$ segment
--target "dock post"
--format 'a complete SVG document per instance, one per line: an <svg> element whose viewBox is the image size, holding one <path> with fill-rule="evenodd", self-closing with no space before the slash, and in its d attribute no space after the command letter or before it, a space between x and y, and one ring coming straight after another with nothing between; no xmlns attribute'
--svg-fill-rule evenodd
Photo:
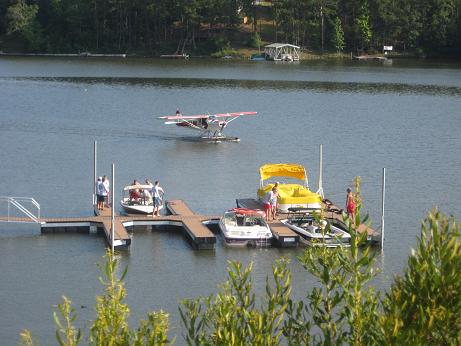
<svg viewBox="0 0 461 346"><path fill-rule="evenodd" d="M115 166L113 162L112 165L112 182L111 193L112 199L111 218L111 245L112 255L114 252L114 246L115 228L115 214L114 210L115 206L114 189L115 183L114 185L115 173Z"/></svg>
<svg viewBox="0 0 461 346"><path fill-rule="evenodd" d="M384 223L385 203L385 194L386 174L386 170L387 169L383 168L382 183L382 206L381 225L381 251L383 251L384 243Z"/></svg>
<svg viewBox="0 0 461 346"><path fill-rule="evenodd" d="M94 210L96 204L97 186L97 182L96 184L97 178L97 142L95 139L94 143L93 158L93 171L94 175L93 182L93 208Z"/></svg>
<svg viewBox="0 0 461 346"><path fill-rule="evenodd" d="M323 198L324 198L323 183L323 146L324 145L320 144L319 153L319 171L318 188L317 193Z"/></svg>

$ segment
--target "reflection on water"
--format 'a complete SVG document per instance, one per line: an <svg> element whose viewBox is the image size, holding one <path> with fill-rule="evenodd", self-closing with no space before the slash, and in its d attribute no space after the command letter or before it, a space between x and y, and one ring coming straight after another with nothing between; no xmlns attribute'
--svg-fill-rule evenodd
<svg viewBox="0 0 461 346"><path fill-rule="evenodd" d="M256 80L224 79L168 78L151 78L95 77L56 77L52 78L42 77L32 77L30 78L14 78L19 81L43 81L47 82L85 84L93 85L96 84L119 85L152 87L181 89L194 88L203 88L208 89L217 88L230 89L228 88L249 89L260 89L285 91L308 90L316 92L360 93L379 94L377 93L404 94L419 94L443 96L461 96L461 87L432 85L420 85L397 83L371 83L349 82L307 81Z"/></svg>

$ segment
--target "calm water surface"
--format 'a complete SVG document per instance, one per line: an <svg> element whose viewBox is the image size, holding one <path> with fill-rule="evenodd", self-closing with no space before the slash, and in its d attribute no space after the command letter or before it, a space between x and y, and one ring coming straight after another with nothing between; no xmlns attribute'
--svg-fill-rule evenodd
<svg viewBox="0 0 461 346"><path fill-rule="evenodd" d="M198 213L219 214L235 205L235 198L254 197L259 183L258 167L269 162L298 162L308 167L311 188L318 185L318 144L324 147L324 189L327 196L343 207L346 189L355 176L361 176L364 202L376 226L380 223L381 168L387 168L386 225L385 250L378 263L383 272L375 282L378 288L387 288L394 274L400 273L419 233L421 220L435 205L446 213L460 217L461 169L461 65L447 63L394 61L392 65L359 62L291 64L209 61L186 61L13 58L1 58L0 63L0 196L32 196L41 204L44 217L91 215L92 163L92 141L98 140L98 168L100 174L110 174L111 162L116 164L116 194L132 179L158 178L166 191L166 199L182 198ZM21 330L28 327L43 344L55 344L52 311L63 295L72 299L77 310L79 325L86 326L94 316L95 295L101 293L97 265L105 251L105 240L101 236L82 234L40 234L37 226L0 224L0 339L4 345L15 345ZM139 230L134 233L132 248L119 254L122 263L130 268L126 283L133 325L149 311L163 309L171 313L172 335L178 335L178 344L182 343L177 307L179 300L213 292L226 276L227 260L234 259L254 263L254 281L257 289L262 290L272 264L280 256L291 257L295 296L300 297L315 283L295 260L302 250L268 249L226 249L219 240L215 251L193 251L179 233ZM165 126L155 117L173 113L178 106L184 114L213 113L232 111L257 111L259 116L240 119L227 128L227 134L241 137L241 143L204 144L187 139L196 133Z"/></svg>

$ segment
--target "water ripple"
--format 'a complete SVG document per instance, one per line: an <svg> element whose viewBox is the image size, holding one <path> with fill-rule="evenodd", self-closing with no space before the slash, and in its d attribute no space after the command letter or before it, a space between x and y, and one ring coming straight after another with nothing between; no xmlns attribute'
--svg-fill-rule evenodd
<svg viewBox="0 0 461 346"><path fill-rule="evenodd" d="M30 81L60 83L91 85L101 84L106 85L123 85L147 87L176 88L203 88L207 89L224 88L240 88L252 90L260 89L273 90L295 91L306 90L317 92L358 93L379 94L383 93L390 94L408 94L442 96L461 96L461 87L420 84L388 83L348 82L316 81L296 81L262 80L220 79L184 78L160 78L116 77L21 77L19 78L0 78L0 80Z"/></svg>

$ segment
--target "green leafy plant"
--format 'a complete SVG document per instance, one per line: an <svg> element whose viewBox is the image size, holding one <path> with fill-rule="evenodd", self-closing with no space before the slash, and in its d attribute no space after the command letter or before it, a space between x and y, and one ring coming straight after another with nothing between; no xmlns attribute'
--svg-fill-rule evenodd
<svg viewBox="0 0 461 346"><path fill-rule="evenodd" d="M417 246L412 252L408 260L408 265L402 276L397 276L383 302L384 312L380 319L386 344L443 345L461 345L461 245L459 224L455 221L453 217L449 218L434 209L423 222L421 234Z"/></svg>
<svg viewBox="0 0 461 346"><path fill-rule="evenodd" d="M53 312L55 323L58 328L56 331L56 338L60 346L76 346L80 342L82 335L80 330L75 328L73 324L76 318L75 309L71 307L71 301L67 297L63 296L63 303L57 305L61 316L64 320L65 323L62 322L57 312Z"/></svg>
<svg viewBox="0 0 461 346"><path fill-rule="evenodd" d="M168 338L168 331L169 325L168 314L162 311L147 313L147 320L141 320L139 327L135 330L130 330L127 320L129 313L129 306L123 301L126 297L126 291L124 285L124 280L127 273L126 267L118 279L117 275L118 261L109 248L106 254L106 260L104 264L99 266L104 276L99 279L105 289L104 294L96 297L96 318L91 325L89 333L89 345L106 346L131 345L138 346L144 345L155 346L172 344ZM57 327L56 334L56 340L60 346L77 346L83 338L80 330L75 328L73 324L77 317L69 299L63 296L63 303L57 305L59 313L54 312L54 319ZM31 333L25 329L21 334L21 343L28 346L39 345L33 339Z"/></svg>
<svg viewBox="0 0 461 346"><path fill-rule="evenodd" d="M282 336L284 315L289 303L289 298L291 291L291 275L288 269L286 260L278 260L273 267L273 279L275 287L270 286L268 279L266 285L266 300L265 305L257 309L255 295L252 290L252 281L250 276L252 267L251 263L243 269L241 263L230 261L228 271L229 279L215 296L183 301L179 309L182 322L186 330L185 339L188 345L279 345Z"/></svg>

